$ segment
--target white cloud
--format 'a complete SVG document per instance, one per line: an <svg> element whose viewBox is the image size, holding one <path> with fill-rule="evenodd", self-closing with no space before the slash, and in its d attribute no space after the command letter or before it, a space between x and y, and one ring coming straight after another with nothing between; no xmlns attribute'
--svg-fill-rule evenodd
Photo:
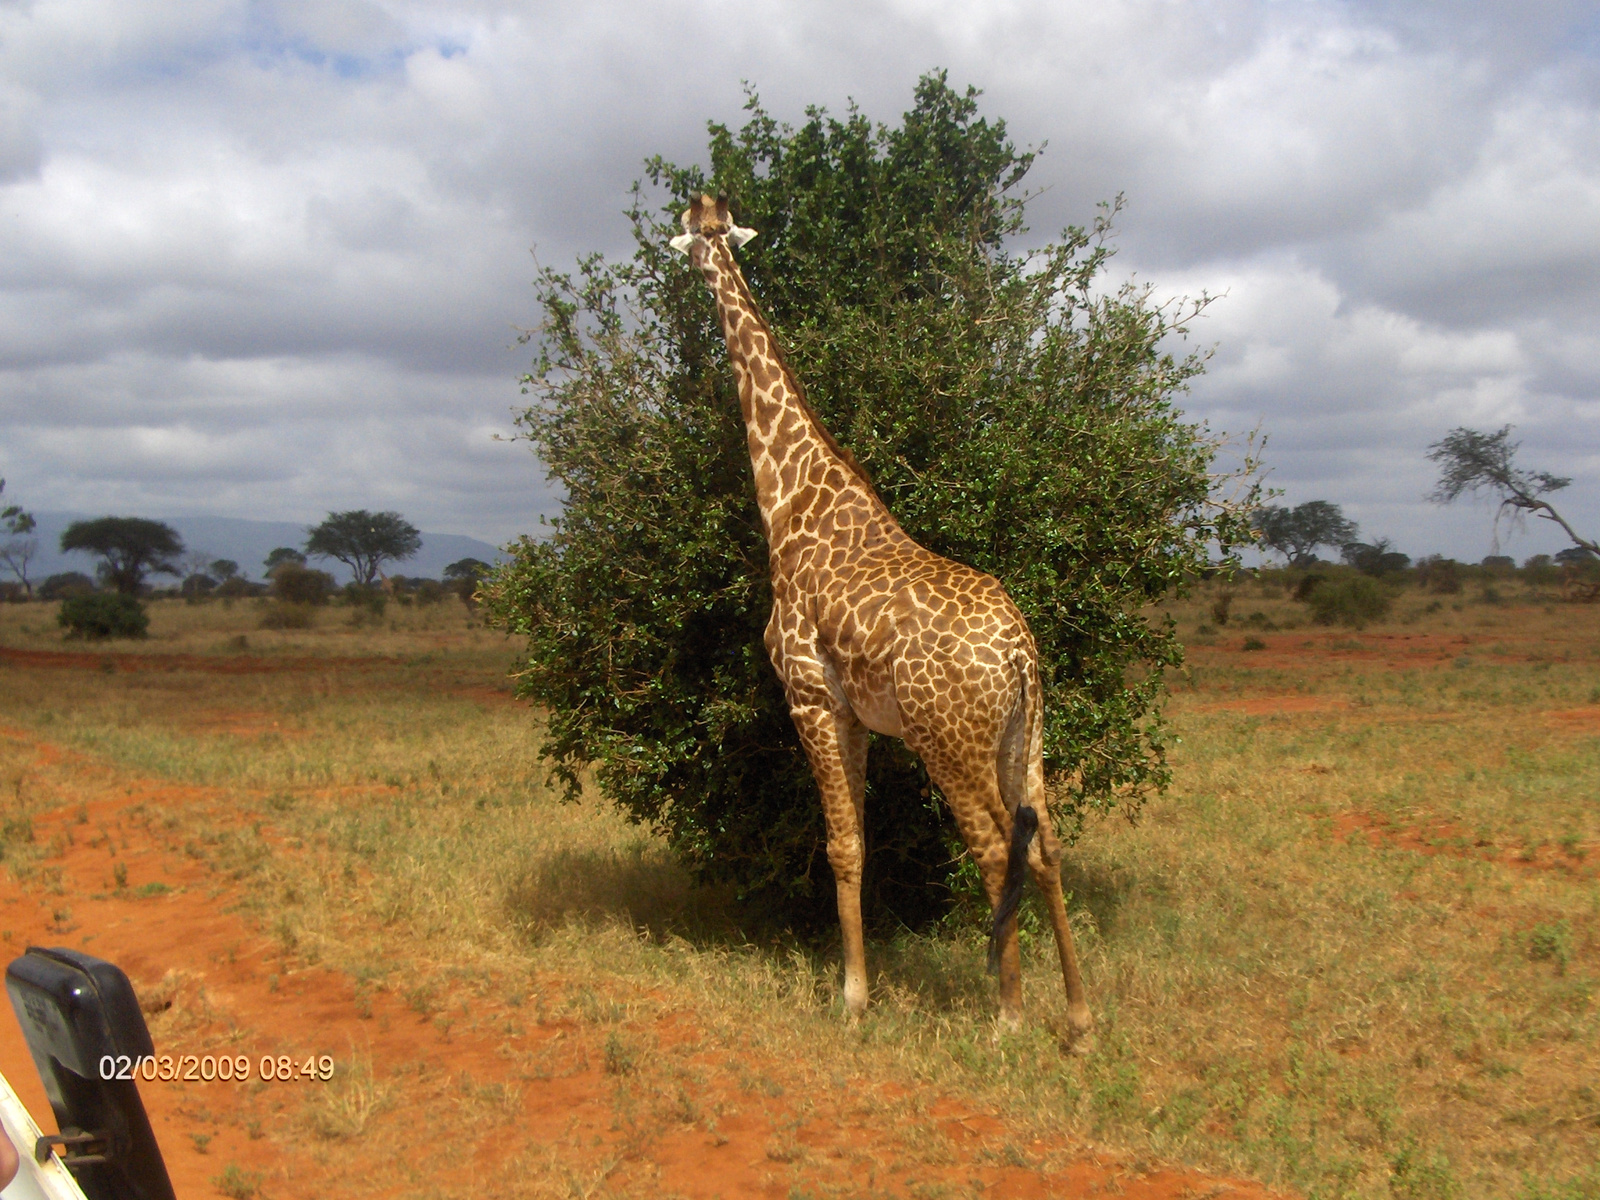
<svg viewBox="0 0 1600 1200"><path fill-rule="evenodd" d="M1047 188L1030 210L1039 235L1091 218L1095 201L1128 193L1120 267L1173 290L1227 292L1196 329L1219 352L1189 401L1194 415L1237 430L1262 421L1285 499L1331 498L1412 551L1484 552L1486 514L1427 507L1426 445L1454 424L1518 424L1530 461L1574 476L1574 514L1600 528L1600 105L1593 16L1587 5L1271 3L1267 0L939 3L756 2L728 12L685 3L564 5L506 0L207 0L129 5L96 0L0 5L0 466L11 494L39 508L316 518L333 507L396 507L429 527L504 540L554 501L526 448L500 443L527 359L511 328L534 323L531 249L556 266L587 249L627 253L626 192L648 154L700 159L706 119L739 123L746 78L778 118L797 122L810 102L840 111L852 96L873 119L895 121L921 71L947 64L952 84L976 83L1021 143L1050 142L1029 183Z"/></svg>

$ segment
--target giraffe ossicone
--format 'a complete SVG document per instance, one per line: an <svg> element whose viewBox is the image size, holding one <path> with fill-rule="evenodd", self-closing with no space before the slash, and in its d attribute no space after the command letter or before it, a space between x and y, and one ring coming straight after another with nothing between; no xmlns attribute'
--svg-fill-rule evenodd
<svg viewBox="0 0 1600 1200"><path fill-rule="evenodd" d="M1060 879L1061 844L1049 819L1043 767L1043 707L1036 647L1026 622L997 579L922 548L902 530L855 459L823 426L786 363L731 251L755 234L732 223L725 197L700 196L682 216L684 233L670 240L706 278L714 296L738 387L761 518L769 545L773 606L764 639L817 784L826 821L828 857L835 875L844 959L846 1008L855 1016L865 1010L868 994L860 905L868 731L901 737L922 759L950 806L995 912L991 957L999 976L1000 1021L1014 1027L1021 1015L1020 957L1015 916L1025 864L1046 900L1067 993L1067 1039L1075 1053L1089 1051L1093 1024L1066 914Z"/></svg>

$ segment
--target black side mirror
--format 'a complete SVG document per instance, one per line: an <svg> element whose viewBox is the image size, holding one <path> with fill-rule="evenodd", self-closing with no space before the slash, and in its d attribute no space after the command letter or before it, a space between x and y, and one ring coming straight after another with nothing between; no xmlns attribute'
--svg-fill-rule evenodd
<svg viewBox="0 0 1600 1200"><path fill-rule="evenodd" d="M175 1200L173 1189L133 1078L141 1061L154 1054L154 1046L127 975L111 963L71 949L30 947L25 955L12 961L6 971L6 988L62 1133L40 1138L33 1150L36 1160L43 1163L56 1148L88 1200Z"/></svg>

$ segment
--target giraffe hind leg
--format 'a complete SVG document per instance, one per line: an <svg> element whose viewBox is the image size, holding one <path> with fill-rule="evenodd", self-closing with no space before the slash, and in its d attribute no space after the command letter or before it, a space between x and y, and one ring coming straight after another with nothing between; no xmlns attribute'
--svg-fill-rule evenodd
<svg viewBox="0 0 1600 1200"><path fill-rule="evenodd" d="M1021 901L1030 844L1038 827L1037 814L1031 806L1024 804L1018 806L1014 814L1004 879L999 903L994 913L989 942L988 970L992 975L998 972L1001 950L1001 943L1008 925L1014 920Z"/></svg>
<svg viewBox="0 0 1600 1200"><path fill-rule="evenodd" d="M1093 1023L1069 925L1060 878L1061 847L1048 811L1044 782L1041 740L1031 727L1031 716L1026 705L1020 707L1003 739L998 758L999 780L1006 807L1019 814L1026 809L1036 812L1038 832L1026 849L1028 866L1046 906L1058 952L1068 1001L1066 1042L1070 1053L1089 1054L1094 1047Z"/></svg>

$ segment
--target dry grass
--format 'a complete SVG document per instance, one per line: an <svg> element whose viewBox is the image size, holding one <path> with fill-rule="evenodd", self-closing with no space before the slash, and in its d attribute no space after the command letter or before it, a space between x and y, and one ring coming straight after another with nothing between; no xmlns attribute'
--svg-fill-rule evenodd
<svg viewBox="0 0 1600 1200"><path fill-rule="evenodd" d="M1100 1029L1101 1051L1087 1061L1063 1057L1050 1030L1065 1009L1049 946L1029 934L1025 987L1033 1018L1022 1033L996 1038L977 929L872 944L875 1004L858 1028L842 1021L836 951L743 930L726 897L694 891L649 836L600 804L560 805L541 786L533 713L495 697L515 648L464 621L461 607L391 611L395 628L352 628L334 617L307 630L257 631L252 607L153 605L152 639L132 651L225 657L241 632L252 654L372 660L248 675L199 670L87 672L0 667L0 719L142 774L221 789L243 812L149 812L221 869L251 880L260 920L297 954L344 968L363 986L396 987L403 969L438 1022L468 979L565 979L565 1016L604 1028L618 1123L717 1120L697 1099L690 1061L651 1047L650 1019L691 1009L704 1039L786 1067L781 1082L752 1073L752 1096L784 1088L822 1104L862 1103L861 1080L892 1078L921 1094L958 1094L1009 1122L1016 1142L1053 1130L1164 1159L1248 1173L1318 1196L1569 1199L1600 1196L1600 888L1600 609L1545 602L1484 603L1476 596L1402 595L1389 621L1362 631L1308 627L1303 605L1249 583L1233 589L1226 626L1215 624L1216 587L1174 610L1194 653L1170 703L1177 783L1138 822L1091 825L1070 856L1066 878ZM0 608L0 646L62 647L43 606ZM342 1137L385 1099L355 1087L344 1109L306 1118ZM8 828L62 798L31 794L0 779ZM804 1163L804 1146L778 1136L773 1170Z"/></svg>

